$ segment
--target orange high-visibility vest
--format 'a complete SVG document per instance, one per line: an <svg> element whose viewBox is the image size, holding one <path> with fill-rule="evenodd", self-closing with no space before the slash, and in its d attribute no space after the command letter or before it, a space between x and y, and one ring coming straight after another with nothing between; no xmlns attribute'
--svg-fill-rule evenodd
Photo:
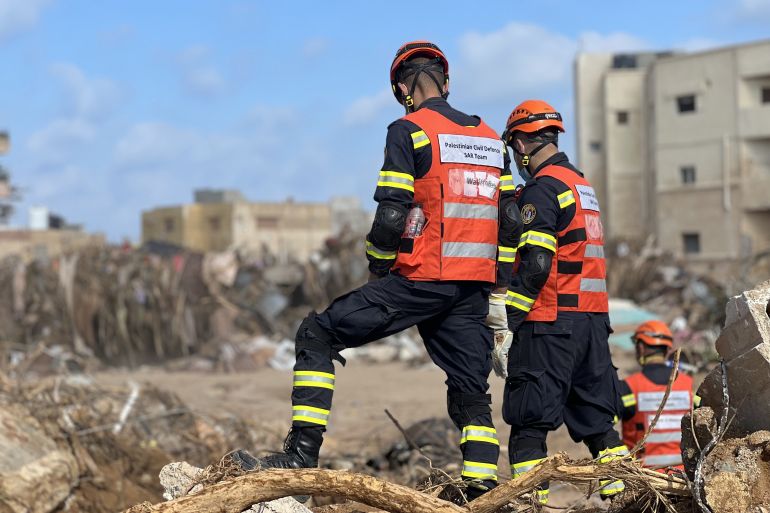
<svg viewBox="0 0 770 513"><path fill-rule="evenodd" d="M670 466L682 469L681 447L681 419L692 408L693 394L692 389L693 381L690 376L680 373L672 386L672 390L655 427L646 440L645 447L641 453L644 467L661 467ZM649 379L640 371L625 380L634 395L636 403L636 415L623 423L623 442L630 448L634 447L641 439L647 430L659 407L668 385L657 385Z"/></svg>
<svg viewBox="0 0 770 513"><path fill-rule="evenodd" d="M469 280L495 283L498 243L498 202L500 177L504 166L504 146L498 135L482 121L478 127L466 127L454 123L440 114L429 109L421 109L404 117L421 129L411 135L416 148L430 144L432 152L432 166L424 176L414 181L414 203L422 206L426 219L422 234L414 239L403 239L393 270L406 278L418 281L442 281Z"/></svg>
<svg viewBox="0 0 770 513"><path fill-rule="evenodd" d="M570 188L557 198L562 209L574 204L576 208L575 214L570 224L563 230L556 234L556 249L549 276L525 320L531 321L543 321L548 322L556 320L558 311L594 312L601 313L608 312L608 297L606 287L606 265L604 257L604 238L598 203L593 188L587 180L571 170L557 165L550 165L538 172L535 179L547 176L557 179ZM521 244L526 244L529 232L522 234Z"/></svg>

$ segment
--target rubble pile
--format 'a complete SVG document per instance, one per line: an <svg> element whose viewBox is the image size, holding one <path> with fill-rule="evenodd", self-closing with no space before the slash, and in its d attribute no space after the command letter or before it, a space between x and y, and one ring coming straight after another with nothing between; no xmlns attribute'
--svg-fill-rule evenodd
<svg viewBox="0 0 770 513"><path fill-rule="evenodd" d="M9 257L0 262L0 352L5 363L12 366L31 355L23 365L24 371L74 369L88 366L90 358L111 365L135 367L147 363L157 363L196 355L197 359L184 365L202 369L241 370L262 366L277 354L280 340L293 337L298 322L310 309L325 306L332 298L364 281L367 273L365 260L361 256L361 236L352 235L330 241L306 263L278 263L273 259L249 260L233 252L206 255L175 249L150 247L140 252L113 247L93 248L51 260L39 259L28 262L19 257Z"/></svg>

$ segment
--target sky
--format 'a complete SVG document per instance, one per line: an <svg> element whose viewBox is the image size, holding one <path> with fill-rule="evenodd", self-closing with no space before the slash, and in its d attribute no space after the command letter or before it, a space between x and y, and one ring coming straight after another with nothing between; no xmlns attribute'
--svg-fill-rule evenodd
<svg viewBox="0 0 770 513"><path fill-rule="evenodd" d="M667 49L694 51L770 37L770 0L697 0L618 2L542 0L538 2L492 1L422 3L296 0L291 2L231 0L106 0L0 0L0 129L11 132L12 150L0 160L24 195L12 224L26 226L28 206L42 205L91 231L104 232L110 240L139 239L141 211L191 201L194 188L238 188L251 200L327 201L331 196L354 196L370 209L388 124L404 114L390 93L388 73L396 49L407 40L428 39L442 47L450 62L450 102L458 109L478 115L500 132L514 106L528 98L541 98L553 104L568 121L562 146L569 154L574 147L572 65L576 53Z"/></svg>

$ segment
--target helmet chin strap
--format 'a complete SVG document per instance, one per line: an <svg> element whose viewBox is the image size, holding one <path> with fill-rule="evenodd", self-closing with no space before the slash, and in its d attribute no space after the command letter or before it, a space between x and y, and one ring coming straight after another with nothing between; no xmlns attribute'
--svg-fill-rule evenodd
<svg viewBox="0 0 770 513"><path fill-rule="evenodd" d="M551 143L552 142L543 142L532 151L527 154L519 152L514 145L513 149L515 154L520 157L521 161L517 168L521 177L525 180L531 179L534 175L530 167L531 161L534 156Z"/></svg>
<svg viewBox="0 0 770 513"><path fill-rule="evenodd" d="M442 98L447 99L449 92L442 92L442 87L439 82L431 72L433 68L439 60L435 58L435 62L431 62L419 65L407 63L403 66L408 69L407 74L401 78L403 79L413 75L412 82L408 92L403 101L403 105L407 115L415 111L413 95L416 88L418 79L421 73L425 72L433 81L441 95Z"/></svg>

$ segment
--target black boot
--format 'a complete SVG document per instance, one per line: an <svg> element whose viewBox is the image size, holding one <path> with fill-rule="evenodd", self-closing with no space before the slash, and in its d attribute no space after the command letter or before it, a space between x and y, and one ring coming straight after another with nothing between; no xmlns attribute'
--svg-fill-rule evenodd
<svg viewBox="0 0 770 513"><path fill-rule="evenodd" d="M313 468L318 466L318 458L323 438L323 427L292 427L288 434L284 443L284 452L269 455L262 458L256 458L244 450L239 450L231 454L231 459L245 470L253 470L257 468L281 468L286 469Z"/></svg>
<svg viewBox="0 0 770 513"><path fill-rule="evenodd" d="M471 479L465 479L467 486L465 492L468 502L472 501L496 487L497 483L491 480Z"/></svg>

